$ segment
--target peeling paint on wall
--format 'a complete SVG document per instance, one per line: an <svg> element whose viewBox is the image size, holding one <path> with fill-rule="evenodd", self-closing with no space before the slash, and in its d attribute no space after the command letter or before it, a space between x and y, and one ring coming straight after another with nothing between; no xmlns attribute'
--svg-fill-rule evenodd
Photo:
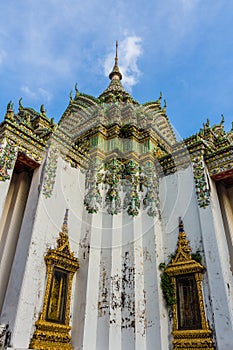
<svg viewBox="0 0 233 350"><path fill-rule="evenodd" d="M139 300L138 305L139 321L138 332L143 336L145 335L147 326L146 311L146 292L144 288L143 291L143 295L141 300Z"/></svg>
<svg viewBox="0 0 233 350"><path fill-rule="evenodd" d="M84 260L89 256L90 248L90 244L88 239L89 235L89 231L87 230L83 239L81 241L80 239L79 247L80 247L82 251L81 253Z"/></svg>
<svg viewBox="0 0 233 350"><path fill-rule="evenodd" d="M147 248L148 247L144 247L143 249L143 253L144 261L147 261L152 262L152 258L151 254Z"/></svg>
<svg viewBox="0 0 233 350"><path fill-rule="evenodd" d="M121 304L122 306L121 297L121 290L122 284L121 277L117 274L113 275L115 276L111 276L111 293L110 298L111 302L110 315L110 324L116 324L116 317L117 311L121 310Z"/></svg>
<svg viewBox="0 0 233 350"><path fill-rule="evenodd" d="M122 306L121 304L122 310L122 322L121 327L122 329L133 328L134 332L135 330L135 297L134 293L135 285L135 269L134 264L133 253L132 252L128 252L126 251L123 257L122 272L122 291L121 298Z"/></svg>
<svg viewBox="0 0 233 350"><path fill-rule="evenodd" d="M116 324L117 316L120 309L121 315L121 329L132 329L135 333L135 318L138 318L137 322L138 324L137 331L143 336L145 335L147 326L146 311L146 292L144 288L142 291L142 295L135 306L135 269L133 252L126 251L122 257L122 269L121 274L117 274L110 276L110 271L108 271L104 262L101 262L98 308L98 317L102 317L106 315L110 316L109 324ZM135 309L137 306L137 314ZM140 275L142 275L141 271Z"/></svg>
<svg viewBox="0 0 233 350"><path fill-rule="evenodd" d="M100 278L99 294L98 307L98 315L99 317L103 317L105 315L109 312L109 290L108 288L109 284L106 267L105 266L103 262L101 263Z"/></svg>

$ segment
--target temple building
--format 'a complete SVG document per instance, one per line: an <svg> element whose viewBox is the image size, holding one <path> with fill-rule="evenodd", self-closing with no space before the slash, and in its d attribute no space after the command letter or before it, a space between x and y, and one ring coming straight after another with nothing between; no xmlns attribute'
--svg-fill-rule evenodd
<svg viewBox="0 0 233 350"><path fill-rule="evenodd" d="M0 126L0 349L121 350L201 350L233 350L233 130L225 131L223 115L219 124L211 125L208 119L196 134L178 141L167 115L161 93L157 100L140 104L123 87L116 46L115 64L109 76L110 84L97 98L81 92L76 86L65 111L57 124L49 118L43 105L39 112L24 106L20 98L18 111L14 110L13 102L9 102L4 119Z"/></svg>

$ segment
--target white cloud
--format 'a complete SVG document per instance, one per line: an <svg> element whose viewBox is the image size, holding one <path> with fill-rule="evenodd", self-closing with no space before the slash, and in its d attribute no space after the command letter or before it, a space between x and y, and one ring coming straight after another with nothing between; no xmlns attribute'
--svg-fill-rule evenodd
<svg viewBox="0 0 233 350"><path fill-rule="evenodd" d="M52 97L52 94L50 92L43 88L39 88L38 90L39 94L46 103L47 101L47 103L51 101Z"/></svg>
<svg viewBox="0 0 233 350"><path fill-rule="evenodd" d="M127 36L123 41L119 42L118 59L119 57L119 67L123 77L122 81L125 87L130 91L135 84L137 84L139 77L141 73L138 66L138 59L142 54L142 47L141 45L142 41L141 37L137 36ZM115 52L111 51L113 52L109 53L104 62L104 72L106 76L109 74L113 67L114 63Z"/></svg>
<svg viewBox="0 0 233 350"><path fill-rule="evenodd" d="M32 90L29 86L25 85L24 84L21 88L21 90L24 94L25 95L31 99L36 100L42 101L43 103L47 103L51 101L52 97L52 94L48 91L45 89L40 87L37 89Z"/></svg>
<svg viewBox="0 0 233 350"><path fill-rule="evenodd" d="M21 87L21 91L30 98L32 99L36 99L37 98L37 94L33 91L26 85L24 85Z"/></svg>
<svg viewBox="0 0 233 350"><path fill-rule="evenodd" d="M196 6L200 3L200 0L181 0L181 3L184 11L191 12L189 11L195 10Z"/></svg>

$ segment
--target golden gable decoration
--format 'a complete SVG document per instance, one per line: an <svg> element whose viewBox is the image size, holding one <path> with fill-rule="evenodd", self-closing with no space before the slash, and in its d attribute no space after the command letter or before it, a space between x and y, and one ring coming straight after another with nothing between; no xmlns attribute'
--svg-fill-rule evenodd
<svg viewBox="0 0 233 350"><path fill-rule="evenodd" d="M214 350L214 347L212 339L212 332L206 319L201 285L202 277L205 267L199 262L193 259L191 253L191 249L185 233L183 223L181 219L179 219L179 233L176 253L175 256L165 270L166 273L172 278L172 282L174 286L176 302L173 306L173 350L196 350L205 349Z"/></svg>
<svg viewBox="0 0 233 350"><path fill-rule="evenodd" d="M75 272L78 270L79 266L78 260L70 250L68 235L68 228L67 224L68 216L68 210L67 208L65 215L61 231L57 240L57 249L49 249L45 257L45 261L47 268L47 281L42 311L36 324L36 328L30 344L30 348L35 349L47 350L58 349L71 350L72 348L70 342L71 338L70 333L71 328L69 324L70 316L70 304L72 285L72 280Z"/></svg>

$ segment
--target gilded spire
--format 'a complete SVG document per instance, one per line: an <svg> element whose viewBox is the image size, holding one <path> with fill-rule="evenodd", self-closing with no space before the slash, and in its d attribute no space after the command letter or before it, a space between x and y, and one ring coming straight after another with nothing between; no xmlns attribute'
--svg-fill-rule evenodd
<svg viewBox="0 0 233 350"><path fill-rule="evenodd" d="M109 77L111 81L108 87L103 92L99 97L100 101L103 103L113 103L118 102L138 104L130 95L129 93L125 91L121 83L122 75L119 69L118 64L118 43L116 40L116 46L115 63L113 68L110 74L109 73Z"/></svg>
<svg viewBox="0 0 233 350"><path fill-rule="evenodd" d="M66 211L64 217L62 228L62 232L66 234L68 234L68 213L69 209L66 209Z"/></svg>
<svg viewBox="0 0 233 350"><path fill-rule="evenodd" d="M63 222L62 229L59 233L59 237L57 240L57 246L58 250L63 252L64 253L70 255L74 254L70 252L69 240L68 235L68 209L66 209L66 210Z"/></svg>
<svg viewBox="0 0 233 350"><path fill-rule="evenodd" d="M182 220L180 216L179 218L179 233L177 247L178 245L178 250L179 250L186 254L190 254L191 250L191 249L189 245L189 241L187 239L186 234L184 230L184 225Z"/></svg>
<svg viewBox="0 0 233 350"><path fill-rule="evenodd" d="M186 234L184 230L184 227L182 219L179 216L179 231L177 247L176 255L173 261L174 262L189 260L191 259L190 253L191 251L191 249L189 245L189 241L187 239Z"/></svg>
<svg viewBox="0 0 233 350"><path fill-rule="evenodd" d="M122 75L119 69L118 64L118 41L116 41L116 46L115 63L112 71L109 75L110 80L111 80L115 79L120 80L122 79Z"/></svg>

